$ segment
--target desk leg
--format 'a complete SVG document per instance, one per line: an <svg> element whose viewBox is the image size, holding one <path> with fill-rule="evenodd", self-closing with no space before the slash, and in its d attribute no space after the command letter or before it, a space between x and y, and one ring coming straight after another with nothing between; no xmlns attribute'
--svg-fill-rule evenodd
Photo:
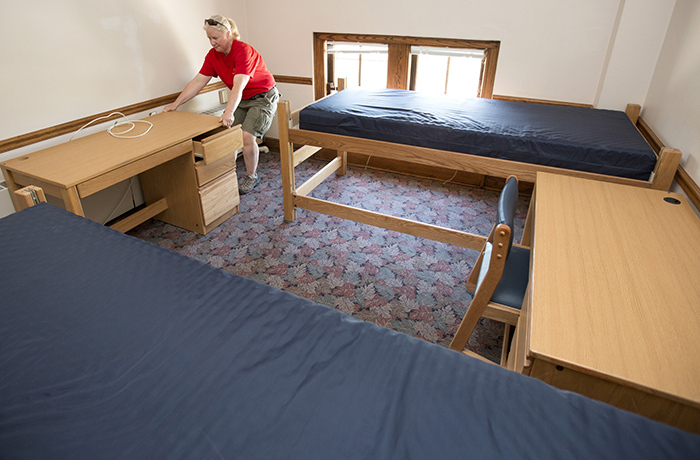
<svg viewBox="0 0 700 460"><path fill-rule="evenodd" d="M528 283L520 315L515 329L515 333L512 339L511 347L506 359L506 368L529 376L532 363L530 359L527 355L529 350L529 331L530 323L529 318L531 303L531 283Z"/></svg>
<svg viewBox="0 0 700 460"><path fill-rule="evenodd" d="M532 236L533 224L535 208L536 196L536 191L537 187L535 183L533 190L530 201L525 223L521 243L523 246L532 247Z"/></svg>
<svg viewBox="0 0 700 460"><path fill-rule="evenodd" d="M154 217L162 221L197 233L204 234L201 198L199 194L192 151L189 151L140 174L142 188L146 204L151 205L163 198L167 200L167 209Z"/></svg>
<svg viewBox="0 0 700 460"><path fill-rule="evenodd" d="M72 187L61 191L61 197L63 200L67 210L79 216L84 217L84 213L83 209L78 192L76 187Z"/></svg>

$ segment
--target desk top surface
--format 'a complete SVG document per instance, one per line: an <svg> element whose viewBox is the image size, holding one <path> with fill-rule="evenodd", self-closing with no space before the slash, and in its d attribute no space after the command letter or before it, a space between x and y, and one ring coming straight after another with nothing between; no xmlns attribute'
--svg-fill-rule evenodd
<svg viewBox="0 0 700 460"><path fill-rule="evenodd" d="M538 173L536 186L532 278L532 310L529 355L654 393L659 393L700 407L700 253L700 221L683 196L666 192L550 174ZM665 198L680 200L679 204L668 203Z"/></svg>
<svg viewBox="0 0 700 460"><path fill-rule="evenodd" d="M7 161L2 165L9 170L39 178L51 183L67 188L123 166L171 146L192 138L221 126L217 117L194 113L176 111L154 115L145 119L153 124L152 128L145 136L134 138L118 138L111 135L105 130ZM149 127L144 123L136 123L135 128L127 134L132 135L144 132ZM114 128L115 134L125 130L128 126Z"/></svg>

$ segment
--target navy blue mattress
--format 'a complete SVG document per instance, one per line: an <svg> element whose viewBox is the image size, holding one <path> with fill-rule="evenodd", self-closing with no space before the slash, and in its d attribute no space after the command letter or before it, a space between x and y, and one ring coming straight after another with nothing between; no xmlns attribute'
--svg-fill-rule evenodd
<svg viewBox="0 0 700 460"><path fill-rule="evenodd" d="M344 90L312 104L301 111L299 125L301 129L431 148L548 166L643 180L648 180L656 164L656 155L624 112L598 109L474 98L452 98L445 96L429 96L418 92L392 89L368 90L353 88Z"/></svg>
<svg viewBox="0 0 700 460"><path fill-rule="evenodd" d="M423 341L362 321L258 282L238 277L43 204L0 219L0 294L0 459L356 459L429 459L446 458L513 459L698 458L700 437L634 415Z"/></svg>

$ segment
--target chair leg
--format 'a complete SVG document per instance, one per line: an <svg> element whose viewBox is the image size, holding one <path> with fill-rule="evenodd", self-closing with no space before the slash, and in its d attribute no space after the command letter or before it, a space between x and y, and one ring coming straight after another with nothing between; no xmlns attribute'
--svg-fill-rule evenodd
<svg viewBox="0 0 700 460"><path fill-rule="evenodd" d="M479 318L470 318L469 315L465 315L458 329L449 346L450 349L462 352L461 351L465 348L471 334Z"/></svg>
<svg viewBox="0 0 700 460"><path fill-rule="evenodd" d="M502 350L501 359L501 367L506 367L508 355L510 351L512 339L514 334L515 327L506 323L505 325Z"/></svg>

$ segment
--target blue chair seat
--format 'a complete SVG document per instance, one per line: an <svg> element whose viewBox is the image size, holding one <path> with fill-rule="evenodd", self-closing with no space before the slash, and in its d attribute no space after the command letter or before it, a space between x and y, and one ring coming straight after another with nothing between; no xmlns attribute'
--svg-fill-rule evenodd
<svg viewBox="0 0 700 460"><path fill-rule="evenodd" d="M518 309L521 309L529 279L530 249L516 246L512 246L511 250L505 265L503 275L492 296L490 301Z"/></svg>
<svg viewBox="0 0 700 460"><path fill-rule="evenodd" d="M530 249L516 246L512 246L508 257L505 264L503 274L490 300L493 302L511 307L520 310L522 305L529 278ZM489 241L484 248L484 255L476 286L476 290L478 290L489 268L492 250L492 246Z"/></svg>

